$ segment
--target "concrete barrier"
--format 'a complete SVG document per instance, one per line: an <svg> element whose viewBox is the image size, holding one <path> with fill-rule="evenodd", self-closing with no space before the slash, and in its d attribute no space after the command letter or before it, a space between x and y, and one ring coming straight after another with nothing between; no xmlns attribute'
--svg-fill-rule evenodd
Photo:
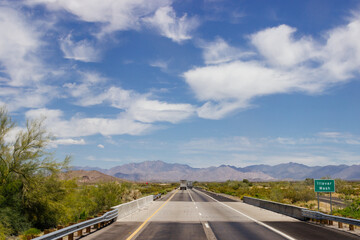
<svg viewBox="0 0 360 240"><path fill-rule="evenodd" d="M291 205L274 202L250 197L243 196L243 202L248 204L262 208L282 214L301 220L306 220L302 213L302 210L307 208L304 208Z"/></svg>
<svg viewBox="0 0 360 240"><path fill-rule="evenodd" d="M131 214L132 213L136 211L153 201L153 195L149 195L151 196L144 197L127 203L122 204L112 207L112 209L118 209L118 218L121 218Z"/></svg>

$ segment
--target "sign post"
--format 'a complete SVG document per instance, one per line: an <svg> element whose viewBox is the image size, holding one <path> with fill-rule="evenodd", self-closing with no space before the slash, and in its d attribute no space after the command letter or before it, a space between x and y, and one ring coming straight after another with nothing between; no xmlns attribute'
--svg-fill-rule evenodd
<svg viewBox="0 0 360 240"><path fill-rule="evenodd" d="M322 192L326 192L330 193L330 205L331 215L332 213L332 198L331 193L334 192L335 192L335 181L331 179L315 179L314 182L314 189L316 193L317 191L318 209L319 212L319 193Z"/></svg>

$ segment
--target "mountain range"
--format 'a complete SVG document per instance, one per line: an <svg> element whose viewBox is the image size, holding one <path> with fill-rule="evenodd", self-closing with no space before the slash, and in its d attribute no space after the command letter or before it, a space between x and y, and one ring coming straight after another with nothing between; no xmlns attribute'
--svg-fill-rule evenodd
<svg viewBox="0 0 360 240"><path fill-rule="evenodd" d="M154 181L158 182L173 181L178 181L184 179L196 181L215 181L238 180L247 179L253 181L261 181L290 180L302 180L306 178L320 178L324 177L339 178L346 180L360 180L360 165L351 165L353 166L344 165L308 166L291 162L272 166L268 165L253 165L242 168L228 165L222 165L217 167L199 168L194 168L184 164L172 163L168 163L159 161L148 161L137 163L131 163L118 166L108 169L104 169L96 167L73 167L73 170L94 170L116 177L133 181Z"/></svg>
<svg viewBox="0 0 360 240"><path fill-rule="evenodd" d="M78 170L76 171L69 171L60 173L60 179L64 180L75 179L76 179L77 183L86 185L87 184L95 184L101 182L123 182L127 180L120 179L116 177L112 176L110 176L101 172L94 170L87 171L85 170Z"/></svg>

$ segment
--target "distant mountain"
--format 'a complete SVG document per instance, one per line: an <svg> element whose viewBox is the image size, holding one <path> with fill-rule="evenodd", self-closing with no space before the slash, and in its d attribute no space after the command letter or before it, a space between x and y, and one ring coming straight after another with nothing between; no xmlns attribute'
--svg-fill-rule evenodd
<svg viewBox="0 0 360 240"><path fill-rule="evenodd" d="M360 165L352 165L333 175L334 178L339 178L353 180L359 180L360 178Z"/></svg>
<svg viewBox="0 0 360 240"><path fill-rule="evenodd" d="M87 171L97 171L103 173L104 173L108 170L107 169L103 169L98 167L80 166L73 166L71 169L74 171L82 170Z"/></svg>
<svg viewBox="0 0 360 240"><path fill-rule="evenodd" d="M302 180L306 178L320 178L324 177L339 178L347 180L360 180L360 165L355 165L351 166L345 165L338 165L316 166L310 167L305 165L291 162L290 163L280 164L272 166L268 165L254 165L242 168L233 167L240 171L246 172L251 171L257 171L262 172L271 176L278 179L287 179Z"/></svg>
<svg viewBox="0 0 360 240"><path fill-rule="evenodd" d="M136 181L157 181L161 182L170 181L178 181L182 179L201 181L216 181L237 180L248 179L252 181L269 181L285 179L292 180L302 180L306 178L320 178L324 177L339 178L347 180L360 180L360 165L346 166L348 165L339 165L317 166L311 167L301 164L291 162L272 166L268 165L254 165L241 168L228 165L222 165L218 167L198 168L193 168L184 164L172 163L168 163L161 161L146 161L144 162L126 164L109 169L93 168L106 174L120 178ZM80 169L84 169L92 170L92 167L83 167Z"/></svg>
<svg viewBox="0 0 360 240"><path fill-rule="evenodd" d="M240 171L249 172L257 171L262 172L271 176L278 179L305 179L307 175L311 173L314 169L311 167L302 164L294 163L290 162L290 163L283 164L279 164L274 166L266 165L254 165L242 168L236 168Z"/></svg>
<svg viewBox="0 0 360 240"><path fill-rule="evenodd" d="M60 179L68 180L73 179L75 179L78 183L83 184L93 184L105 182L115 182L113 181L120 182L128 181L126 180L122 179L112 176L107 175L98 171L93 170L89 171L81 170L73 170L66 172L60 173Z"/></svg>
<svg viewBox="0 0 360 240"><path fill-rule="evenodd" d="M204 181L216 181L237 180L241 180L245 178L251 180L274 180L274 178L261 172L252 172L250 171L245 173L232 168L228 166L213 167L205 168L193 168L184 164L170 163L166 163L162 161L146 161L139 163L132 163L114 167L108 170L102 170L105 174L134 181L157 181L161 182L168 181L178 181L181 179Z"/></svg>

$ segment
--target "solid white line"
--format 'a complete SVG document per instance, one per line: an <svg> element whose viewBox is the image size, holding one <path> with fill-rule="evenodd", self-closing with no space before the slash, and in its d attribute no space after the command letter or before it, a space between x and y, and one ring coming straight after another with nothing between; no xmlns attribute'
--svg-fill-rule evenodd
<svg viewBox="0 0 360 240"><path fill-rule="evenodd" d="M199 213L200 216L203 214Z"/></svg>
<svg viewBox="0 0 360 240"><path fill-rule="evenodd" d="M266 224L251 217L229 206L221 202L206 194L202 192L195 189L195 191L196 191L205 195L215 201L231 209L244 216L260 225L261 225L269 229L290 240L296 240L296 239L274 228Z"/></svg>

